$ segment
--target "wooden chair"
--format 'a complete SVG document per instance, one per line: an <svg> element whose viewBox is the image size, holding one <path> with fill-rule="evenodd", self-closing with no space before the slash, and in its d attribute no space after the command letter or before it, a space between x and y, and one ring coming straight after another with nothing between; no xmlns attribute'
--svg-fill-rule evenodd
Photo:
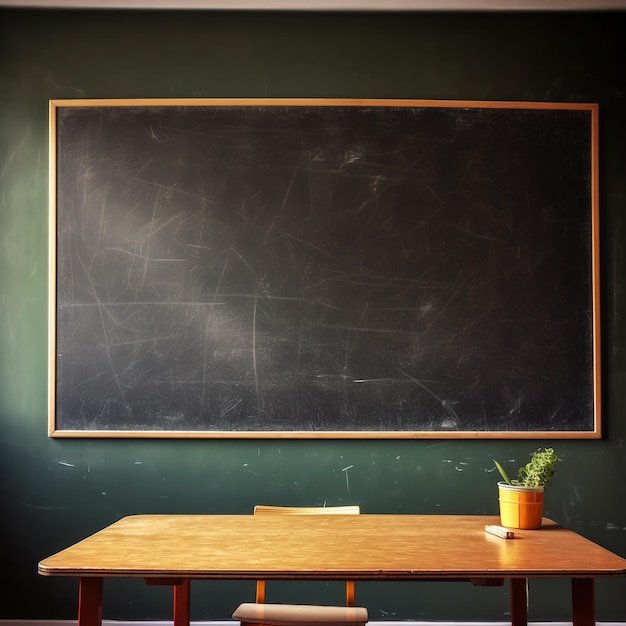
<svg viewBox="0 0 626 626"><path fill-rule="evenodd" d="M256 603L244 603L239 606L232 615L233 619L240 621L241 626L256 626L260 624L267 626L364 626L368 621L368 613L366 608L354 606L354 581L346 581L346 606L332 606L265 603L265 580L257 581ZM255 515L267 514L290 515L346 514L360 514L360 506L314 507L289 507L256 505L254 511Z"/></svg>

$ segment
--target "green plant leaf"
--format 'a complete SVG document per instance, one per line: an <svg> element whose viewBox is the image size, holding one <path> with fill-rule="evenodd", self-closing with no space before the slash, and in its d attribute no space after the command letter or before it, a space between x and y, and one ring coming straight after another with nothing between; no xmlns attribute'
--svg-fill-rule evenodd
<svg viewBox="0 0 626 626"><path fill-rule="evenodd" d="M555 472L554 466L559 459L552 448L546 448L543 450L540 448L532 454L529 462L518 470L518 480L514 481L515 484L519 484L528 487L545 487L551 485L551 479Z"/></svg>
<svg viewBox="0 0 626 626"><path fill-rule="evenodd" d="M500 473L502 477L507 484L511 484L511 482L507 474L502 466L499 462L494 459L494 463L496 467Z"/></svg>

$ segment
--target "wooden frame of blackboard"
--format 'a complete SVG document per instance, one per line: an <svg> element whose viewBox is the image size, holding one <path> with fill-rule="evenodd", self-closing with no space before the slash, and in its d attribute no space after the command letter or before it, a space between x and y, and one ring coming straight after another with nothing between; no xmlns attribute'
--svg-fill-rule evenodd
<svg viewBox="0 0 626 626"><path fill-rule="evenodd" d="M600 400L598 105L586 103L337 99L131 99L50 101L50 179L49 435L53 437L284 438L601 438Z"/></svg>

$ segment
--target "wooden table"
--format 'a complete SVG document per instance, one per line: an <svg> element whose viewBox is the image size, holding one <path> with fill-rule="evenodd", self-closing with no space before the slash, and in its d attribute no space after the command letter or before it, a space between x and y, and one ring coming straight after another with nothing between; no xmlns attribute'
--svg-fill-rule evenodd
<svg viewBox="0 0 626 626"><path fill-rule="evenodd" d="M504 539L485 533L484 525L500 523L496 516L414 515L365 515L297 516L262 516L140 515L127 517L39 563L39 573L48 576L80 576L78 626L101 626L103 578L111 577L141 577L151 584L170 584L174 586L174 626L189 626L189 581L193 579L269 579L402 581L471 581L477 584L497 584L510 579L513 626L527 626L527 578L572 578L573 626L591 626L595 623L594 578L626 575L626 560L547 519L541 529L532 531L516 530L514 539Z"/></svg>

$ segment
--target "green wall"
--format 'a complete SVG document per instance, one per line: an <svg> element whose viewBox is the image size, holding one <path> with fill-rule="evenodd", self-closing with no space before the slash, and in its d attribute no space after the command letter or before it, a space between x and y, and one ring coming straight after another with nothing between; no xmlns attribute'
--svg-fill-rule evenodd
<svg viewBox="0 0 626 626"><path fill-rule="evenodd" d="M83 12L1 9L0 18L0 356L0 618L75 618L77 581L39 577L37 561L125 515L135 513L250 513L254 503L332 504L359 503L365 513L497 513L493 457L522 463L538 441L459 440L373 441L52 440L47 437L47 105L51 98L168 97L338 97L598 101L601 115L601 198L604 439L597 441L551 441L563 458L555 484L547 494L547 515L626 557L626 410L626 309L624 295L626 224L626 91L624 14L293 13L215 12ZM358 586L359 599L369 606L371 620L507 620L508 596L506 588L484 589L456 583L368 584ZM105 585L105 617L111 619L167 619L171 610L170 593L121 579ZM227 619L239 600L253 597L249 583L193 583L193 620ZM570 620L570 596L566 580L531 582L531 621ZM604 621L626 621L626 579L597 582L597 617Z"/></svg>

